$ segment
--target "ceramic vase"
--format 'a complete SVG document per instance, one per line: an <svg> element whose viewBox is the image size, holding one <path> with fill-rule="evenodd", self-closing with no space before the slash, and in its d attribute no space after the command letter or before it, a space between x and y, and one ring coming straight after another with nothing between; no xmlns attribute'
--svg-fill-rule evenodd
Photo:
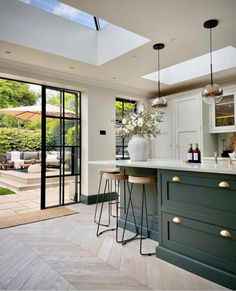
<svg viewBox="0 0 236 291"><path fill-rule="evenodd" d="M140 135L134 135L130 140L128 143L128 150L131 161L147 161L149 152L148 141L144 136Z"/></svg>

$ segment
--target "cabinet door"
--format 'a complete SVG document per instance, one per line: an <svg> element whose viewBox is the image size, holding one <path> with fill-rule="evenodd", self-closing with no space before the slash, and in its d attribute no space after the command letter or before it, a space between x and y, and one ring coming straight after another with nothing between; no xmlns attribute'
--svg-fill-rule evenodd
<svg viewBox="0 0 236 291"><path fill-rule="evenodd" d="M163 247L198 261L212 266L213 267L220 268L221 270L235 274L236 270L236 254L235 250L236 246L236 230L227 228L223 225L215 225L201 222L174 214L162 212L163 238Z"/></svg>
<svg viewBox="0 0 236 291"><path fill-rule="evenodd" d="M187 97L180 98L176 99L175 121L176 131L176 140L175 151L177 159L187 159L187 153L190 143L194 144L198 143L201 151L202 146L201 145L201 102L198 94Z"/></svg>
<svg viewBox="0 0 236 291"><path fill-rule="evenodd" d="M235 120L235 91L231 90L226 90L222 99L219 103L215 104L212 105L211 110L212 111L211 116L211 132L230 132L235 131L236 127L234 126L236 125Z"/></svg>
<svg viewBox="0 0 236 291"><path fill-rule="evenodd" d="M154 153L155 158L166 159L172 159L173 157L173 144L172 123L172 114L173 110L172 109L173 103L172 101L168 101L168 106L162 109L161 110L165 112L163 119L163 123L162 121L160 125L161 131L161 135L158 135L155 140L155 155Z"/></svg>

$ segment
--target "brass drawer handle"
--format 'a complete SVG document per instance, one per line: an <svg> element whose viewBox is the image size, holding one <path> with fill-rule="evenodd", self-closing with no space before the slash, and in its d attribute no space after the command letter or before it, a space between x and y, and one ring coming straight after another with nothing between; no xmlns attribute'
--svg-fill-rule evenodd
<svg viewBox="0 0 236 291"><path fill-rule="evenodd" d="M226 230L221 230L220 233L221 236L231 238L232 236L230 232Z"/></svg>
<svg viewBox="0 0 236 291"><path fill-rule="evenodd" d="M172 179L173 182L180 182L180 178L178 176L174 176Z"/></svg>
<svg viewBox="0 0 236 291"><path fill-rule="evenodd" d="M230 186L228 182L224 181L223 181L219 183L219 187L224 188L230 188Z"/></svg>
<svg viewBox="0 0 236 291"><path fill-rule="evenodd" d="M174 217L172 221L177 224L180 224L181 222L180 218L176 217Z"/></svg>

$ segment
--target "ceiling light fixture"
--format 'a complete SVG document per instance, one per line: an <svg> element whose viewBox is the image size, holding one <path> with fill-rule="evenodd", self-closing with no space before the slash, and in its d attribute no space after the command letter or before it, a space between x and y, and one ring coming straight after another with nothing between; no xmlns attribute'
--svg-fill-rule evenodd
<svg viewBox="0 0 236 291"><path fill-rule="evenodd" d="M212 20L205 21L203 25L204 27L205 28L210 30L210 69L211 79L211 83L203 88L202 93L203 101L208 104L210 104L219 103L221 100L223 96L223 90L219 85L215 84L214 85L213 79L212 60L212 28L215 28L218 24L218 20L214 19L210 19Z"/></svg>
<svg viewBox="0 0 236 291"><path fill-rule="evenodd" d="M153 49L156 50L158 50L158 97L153 100L152 103L152 107L157 108L162 108L167 106L167 100L165 98L161 97L160 92L160 50L164 48L166 46L162 43L158 43L154 45L153 44Z"/></svg>

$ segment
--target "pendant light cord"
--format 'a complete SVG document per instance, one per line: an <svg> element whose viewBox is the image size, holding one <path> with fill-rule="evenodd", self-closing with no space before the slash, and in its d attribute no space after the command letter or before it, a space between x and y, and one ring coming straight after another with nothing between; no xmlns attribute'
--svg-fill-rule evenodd
<svg viewBox="0 0 236 291"><path fill-rule="evenodd" d="M158 97L160 97L160 51L158 48Z"/></svg>
<svg viewBox="0 0 236 291"><path fill-rule="evenodd" d="M211 85L213 85L213 76L212 61L212 30L210 27L210 65L211 79Z"/></svg>

